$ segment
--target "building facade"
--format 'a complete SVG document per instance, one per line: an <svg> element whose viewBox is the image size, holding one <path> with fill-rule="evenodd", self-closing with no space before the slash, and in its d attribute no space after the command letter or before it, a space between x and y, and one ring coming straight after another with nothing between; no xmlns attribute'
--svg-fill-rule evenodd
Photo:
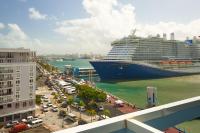
<svg viewBox="0 0 200 133"><path fill-rule="evenodd" d="M0 123L4 123L10 121L24 118L28 116L29 115L34 115L35 105L35 99L36 77L36 65L35 60L36 54L28 49L20 48L14 49L0 48Z"/></svg>

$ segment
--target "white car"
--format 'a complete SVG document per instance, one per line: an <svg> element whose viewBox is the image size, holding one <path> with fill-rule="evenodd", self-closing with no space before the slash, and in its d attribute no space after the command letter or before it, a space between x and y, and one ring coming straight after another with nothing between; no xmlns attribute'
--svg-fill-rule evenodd
<svg viewBox="0 0 200 133"><path fill-rule="evenodd" d="M86 110L84 106L80 106L78 109L80 110L78 111L84 112Z"/></svg>

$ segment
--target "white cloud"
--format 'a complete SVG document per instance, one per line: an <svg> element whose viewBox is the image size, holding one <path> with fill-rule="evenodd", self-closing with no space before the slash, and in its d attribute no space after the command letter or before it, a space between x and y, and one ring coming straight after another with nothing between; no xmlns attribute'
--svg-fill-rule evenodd
<svg viewBox="0 0 200 133"><path fill-rule="evenodd" d="M20 48L18 47L30 48L32 50L36 50L38 54L39 53L46 53L49 52L45 49L51 50L50 51L54 49L52 44L43 43L41 40L34 38L36 39L33 39L26 34L25 33L17 24L7 24L7 25L3 27L9 32L5 33L0 33L0 47L3 48ZM0 24L1 26L1 22Z"/></svg>
<svg viewBox="0 0 200 133"><path fill-rule="evenodd" d="M83 6L87 13L90 14L88 18L75 19L62 21L57 23L57 27L53 30L60 34L65 36L66 42L73 51L80 52L106 53L110 48L110 44L113 40L118 39L129 34L135 27L137 30L136 35L143 36L153 35L166 33L168 34L174 31L176 39L185 39L187 35L191 37L195 35L198 36L200 32L200 19L192 21L186 24L184 24L173 22L160 22L156 24L140 24L136 22L135 15L134 6L130 4L123 4L118 0L83 0Z"/></svg>
<svg viewBox="0 0 200 133"><path fill-rule="evenodd" d="M137 35L142 36L154 35L158 34L162 35L163 33L167 33L168 35L168 40L169 38L169 34L173 32L175 33L175 39L185 40L187 36L191 38L194 36L199 36L200 34L200 26L199 28L200 23L200 19L197 19L185 24L178 23L174 22L160 22L156 24L152 25L147 24L145 25L138 24L137 26L138 30Z"/></svg>
<svg viewBox="0 0 200 133"><path fill-rule="evenodd" d="M4 28L5 27L3 23L0 23L0 30Z"/></svg>
<svg viewBox="0 0 200 133"><path fill-rule="evenodd" d="M80 52L85 53L83 52L105 53L107 52L110 47L109 45L111 41L117 38L119 38L129 34L131 29L133 29L135 24L135 17L134 8L131 4L123 5L116 0L84 0L83 5L87 13L89 13L90 17L88 18L79 19L67 20L60 22L57 23L58 27L54 30L60 34L66 36L66 43L69 44L73 51Z"/></svg>
<svg viewBox="0 0 200 133"><path fill-rule="evenodd" d="M29 8L29 17L30 19L39 20L44 20L48 17L47 16L46 14L42 14L37 10L34 8Z"/></svg>

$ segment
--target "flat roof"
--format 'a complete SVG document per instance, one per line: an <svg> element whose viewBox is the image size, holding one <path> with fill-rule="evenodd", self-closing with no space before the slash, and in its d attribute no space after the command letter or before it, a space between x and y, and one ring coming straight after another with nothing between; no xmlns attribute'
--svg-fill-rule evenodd
<svg viewBox="0 0 200 133"><path fill-rule="evenodd" d="M35 52L30 50L31 49L19 48L0 48L0 52Z"/></svg>

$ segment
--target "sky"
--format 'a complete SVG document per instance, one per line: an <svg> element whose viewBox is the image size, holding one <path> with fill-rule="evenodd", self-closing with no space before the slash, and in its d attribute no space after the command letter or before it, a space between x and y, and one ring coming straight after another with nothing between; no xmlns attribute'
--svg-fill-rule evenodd
<svg viewBox="0 0 200 133"><path fill-rule="evenodd" d="M39 54L62 54L83 53L106 54L111 48L110 43L115 40L127 36L136 28L136 35L144 37L152 35L167 33L168 37L171 32L174 32L176 39L184 40L187 36L191 38L200 35L200 12L199 8L200 2L199 0L0 0L0 47L7 48L13 48L22 47L29 48L36 51Z"/></svg>

